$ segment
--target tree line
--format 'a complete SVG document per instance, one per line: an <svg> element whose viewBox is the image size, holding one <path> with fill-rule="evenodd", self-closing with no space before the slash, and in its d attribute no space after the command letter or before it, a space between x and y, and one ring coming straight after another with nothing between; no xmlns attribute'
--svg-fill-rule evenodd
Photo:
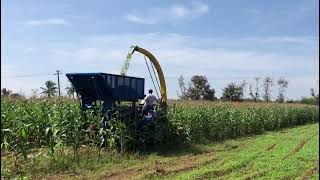
<svg viewBox="0 0 320 180"><path fill-rule="evenodd" d="M285 78L280 78L276 81L270 77L260 78L258 77L254 78L254 83L247 84L249 82L243 81L240 83L229 83L225 88L224 86L222 95L219 99L216 97L216 93L215 89L211 87L206 76L202 75L195 75L191 77L190 81L187 86L183 76L181 75L178 80L179 92L177 92L179 99L184 100L209 100L213 101L217 100L239 102L244 101L263 102L271 102L271 96L272 88L277 84L278 91L278 95L275 101L281 103L285 102L290 103L318 104L319 104L319 93L316 93L313 88L310 89L310 93L311 97L305 97L300 100L285 100L285 93L288 87L289 82ZM42 97L49 98L55 97L57 94L57 86L55 82L49 80L45 82L44 86L40 88ZM5 97L20 98L24 96L18 93L14 93L10 90L2 87L1 93L1 97ZM65 88L65 89L69 98L75 98L75 94L76 92L74 87L71 85ZM249 98L244 98L244 91L247 86L249 87ZM37 98L37 90L32 90L33 92L31 98Z"/></svg>
<svg viewBox="0 0 320 180"><path fill-rule="evenodd" d="M55 82L54 82L50 80L48 81L46 81L43 87L40 87L41 91L40 94L43 96L41 97L50 98L57 96L57 92L58 88ZM13 93L12 91L5 88L2 88L1 93L1 97L9 97L16 98L23 97L23 95L18 93ZM71 85L65 88L65 89L69 98L75 98L75 92L76 94L75 88ZM34 89L33 88L31 98L37 98L38 90Z"/></svg>
<svg viewBox="0 0 320 180"><path fill-rule="evenodd" d="M288 87L289 81L284 78L279 78L277 81L269 77L262 78L256 77L253 83L248 84L245 80L238 84L236 83L231 83L227 84L227 86L223 88L223 92L221 97L219 100L225 101L242 102L240 101L267 102L271 102L271 96L272 88L277 84L278 91L278 95L275 101L281 103L285 102L292 103L298 103L300 102L310 104L319 104L319 93L315 93L314 89L311 87L311 98L303 98L299 101L287 100L286 102L285 93ZM215 95L215 89L211 87L206 76L200 75L195 75L191 77L190 81L187 87L184 77L181 75L178 80L179 92L177 91L179 99L184 100L209 100L214 101L219 99ZM244 99L244 91L247 86L249 86L249 98Z"/></svg>

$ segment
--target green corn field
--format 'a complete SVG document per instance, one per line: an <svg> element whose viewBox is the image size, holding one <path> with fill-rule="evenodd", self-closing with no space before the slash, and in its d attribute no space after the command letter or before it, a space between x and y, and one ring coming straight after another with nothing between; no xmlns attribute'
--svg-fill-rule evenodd
<svg viewBox="0 0 320 180"><path fill-rule="evenodd" d="M187 133L190 140L196 142L210 140L208 141L217 140L221 140L229 138L233 138L253 134L259 134L265 131L270 131L288 127L310 123L319 122L319 110L318 106L299 105L270 103L229 103L225 102L221 103L203 102L178 102L169 114L169 119L174 125L183 129L184 133Z"/></svg>
<svg viewBox="0 0 320 180"><path fill-rule="evenodd" d="M12 151L26 159L30 149L40 147L47 147L50 151L50 155L54 158L56 149L67 147L72 147L74 154L74 158L79 158L78 153L80 145L85 145L98 147L101 142L101 136L105 135L107 139L106 147L122 151L129 150L135 150L152 145L161 145L173 143L181 143L215 141L231 138L235 138L252 134L258 134L268 131L310 123L319 122L319 111L318 106L305 105L266 103L233 103L197 102L179 101L170 103L167 114L159 117L157 121L150 124L147 130L141 131L137 130L140 119L129 119L126 117L120 117L116 112L109 123L110 128L105 130L101 129L93 133L86 133L87 129L91 126L99 127L101 116L93 112L81 113L78 102L74 101L62 100L57 99L55 100L38 100L32 101L28 100L24 101L20 100L1 100L1 149Z"/></svg>
<svg viewBox="0 0 320 180"><path fill-rule="evenodd" d="M131 157L138 152L154 152L160 149L174 149L178 146L203 145L217 141L222 141L228 139L239 139L248 135L261 134L267 131L273 131L301 125L319 122L319 106L295 104L263 103L241 103L194 101L170 101L166 114L157 114L157 119L143 129L139 129L142 119L130 116L125 105L117 111L113 113L106 129L99 129L102 115L93 110L83 113L80 109L79 102L65 99L22 100L2 99L1 104L1 138L2 170L7 178L16 177L22 168L22 174L30 173L36 178L32 172L41 167L51 169L46 171L40 170L36 172L58 172L60 168L67 170L85 166L78 163L85 163L87 167L103 166L107 152L117 152L110 156L112 164L116 163L112 159L122 154L127 154ZM88 159L89 154L93 154L98 158ZM102 147L102 137L106 137L106 143ZM120 161L127 159L123 156ZM51 163L45 165L46 160ZM134 158L142 158L142 155Z"/></svg>

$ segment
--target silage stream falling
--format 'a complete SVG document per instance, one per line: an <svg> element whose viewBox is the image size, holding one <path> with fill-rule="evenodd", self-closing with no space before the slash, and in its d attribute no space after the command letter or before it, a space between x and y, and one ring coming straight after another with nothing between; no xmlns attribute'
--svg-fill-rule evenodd
<svg viewBox="0 0 320 180"><path fill-rule="evenodd" d="M127 55L127 57L124 63L121 68L121 73L120 74L124 76L126 75L129 68L130 60L132 56L132 54L130 51Z"/></svg>

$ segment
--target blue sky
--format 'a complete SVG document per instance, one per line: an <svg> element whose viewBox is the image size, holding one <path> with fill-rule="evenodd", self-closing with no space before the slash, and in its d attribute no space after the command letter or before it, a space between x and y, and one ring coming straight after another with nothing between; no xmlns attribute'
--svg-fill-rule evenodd
<svg viewBox="0 0 320 180"><path fill-rule="evenodd" d="M57 81L53 74L58 68L62 73L75 72L94 72L119 73L127 52L131 45L138 45L149 50L157 57L164 71L167 82L169 98L175 98L178 90L177 79L179 75L184 75L186 80L196 74L206 75L220 97L223 87L232 82L239 83L244 79L250 83L254 77L263 77L270 76L276 80L280 77L284 77L289 80L289 87L287 93L289 98L298 98L309 95L309 88L318 86L319 60L319 2L315 0L281 0L257 1L205 0L199 1L175 0L159 1L151 0L147 1L137 0L132 3L128 1L107 1L101 0L85 1L67 0L53 1L49 0L41 1L3 0L1 6L1 86L30 95L32 89L38 89L47 80ZM127 75L146 77L146 87L152 87L148 72L141 55L135 53ZM63 90L68 84L64 73L61 78ZM273 87L273 96L276 97L277 87ZM21 75L34 75L29 77L16 77Z"/></svg>

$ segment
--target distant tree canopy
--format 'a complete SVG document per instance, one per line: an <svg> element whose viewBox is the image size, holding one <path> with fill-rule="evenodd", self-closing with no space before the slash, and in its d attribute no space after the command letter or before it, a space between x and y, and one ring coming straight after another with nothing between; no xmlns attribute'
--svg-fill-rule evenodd
<svg viewBox="0 0 320 180"><path fill-rule="evenodd" d="M12 94L12 91L5 88L2 88L1 91L1 96L7 97Z"/></svg>
<svg viewBox="0 0 320 180"><path fill-rule="evenodd" d="M14 93L10 90L5 88L2 88L1 91L1 97L5 97L16 98L25 98L25 96L19 93Z"/></svg>
<svg viewBox="0 0 320 180"><path fill-rule="evenodd" d="M311 97L303 97L299 100L291 100L285 101L288 103L297 103L306 104L315 105L319 105L319 91L317 94L314 89L315 88L312 88L310 89Z"/></svg>
<svg viewBox="0 0 320 180"><path fill-rule="evenodd" d="M256 77L254 78L255 82L255 86L253 91L253 86L251 83L249 86L249 95L253 101L257 102L260 101L259 96L259 82L260 78L258 77Z"/></svg>
<svg viewBox="0 0 320 180"><path fill-rule="evenodd" d="M309 90L311 91L311 95L314 99L315 100L315 104L319 104L319 92L317 93L314 92L316 91L312 88Z"/></svg>
<svg viewBox="0 0 320 180"><path fill-rule="evenodd" d="M45 87L39 87L43 90L42 91L41 93L47 96L48 98L53 97L54 97L57 92L56 82L55 84L54 82L49 80L50 81L46 81L45 83Z"/></svg>
<svg viewBox="0 0 320 180"><path fill-rule="evenodd" d="M264 101L267 102L271 101L271 88L274 84L274 82L272 78L268 77L266 77L263 82L263 85L262 85L264 93L263 96Z"/></svg>
<svg viewBox="0 0 320 180"><path fill-rule="evenodd" d="M233 101L242 101L244 93L243 93L246 83L245 81L238 85L234 83L231 83L227 85L228 86L224 88L223 91L222 99L224 100Z"/></svg>
<svg viewBox="0 0 320 180"><path fill-rule="evenodd" d="M285 94L284 96L285 90L288 86L288 81L283 78L280 78L277 82L277 83L279 86L279 93L277 101L281 103L285 101Z"/></svg>
<svg viewBox="0 0 320 180"><path fill-rule="evenodd" d="M74 95L76 91L75 90L74 86L71 84L70 86L65 88L66 91L67 89L67 93L69 97L71 97L71 95L74 100Z"/></svg>
<svg viewBox="0 0 320 180"><path fill-rule="evenodd" d="M14 93L9 96L13 98L17 98L24 97L18 93Z"/></svg>
<svg viewBox="0 0 320 180"><path fill-rule="evenodd" d="M183 100L186 99L187 99L187 92L184 80L184 78L181 74L178 80L178 83L180 91L180 93L178 93L178 97Z"/></svg>
<svg viewBox="0 0 320 180"><path fill-rule="evenodd" d="M185 87L184 79L183 76L180 76L179 81L179 87L181 92L180 96L179 94L180 99L203 100L216 100L215 94L215 90L212 88L211 87L206 76L198 75L194 75L193 77L192 75L191 81L188 88Z"/></svg>

